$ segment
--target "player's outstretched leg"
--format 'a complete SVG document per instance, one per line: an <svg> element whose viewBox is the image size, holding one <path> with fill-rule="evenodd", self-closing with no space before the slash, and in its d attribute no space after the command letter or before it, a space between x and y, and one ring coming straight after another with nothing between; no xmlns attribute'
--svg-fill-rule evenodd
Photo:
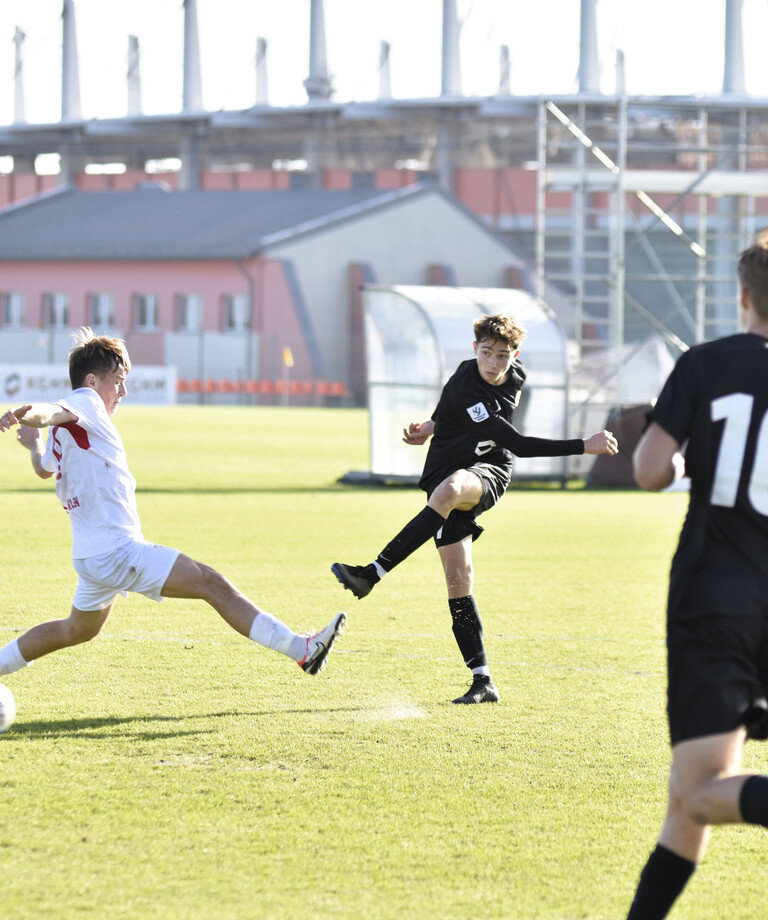
<svg viewBox="0 0 768 920"><path fill-rule="evenodd" d="M367 596L382 577L393 569L435 535L445 522L445 518L431 507L426 506L392 539L373 562L365 566L353 566L335 562L331 568L338 581L359 599Z"/></svg>
<svg viewBox="0 0 768 920"><path fill-rule="evenodd" d="M346 619L345 613L339 613L333 619L330 624L320 631L306 636L306 655L298 663L303 670L312 675L316 674L324 668L328 654L338 637L342 634Z"/></svg>
<svg viewBox="0 0 768 920"><path fill-rule="evenodd" d="M363 566L348 565L340 563L334 563L331 567L332 572L345 589L349 590L359 599L368 595L380 578L373 563Z"/></svg>
<svg viewBox="0 0 768 920"><path fill-rule="evenodd" d="M344 613L337 614L328 626L316 633L296 633L279 619L260 609L224 576L208 565L198 562L182 553L178 555L162 588L162 597L205 599L230 627L260 645L285 655L295 661L306 673L315 674L320 671L331 648L343 628L346 618Z"/></svg>

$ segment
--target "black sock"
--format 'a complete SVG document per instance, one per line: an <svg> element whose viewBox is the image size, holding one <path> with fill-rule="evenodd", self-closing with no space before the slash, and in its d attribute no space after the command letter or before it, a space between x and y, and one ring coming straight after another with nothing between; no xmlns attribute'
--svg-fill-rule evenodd
<svg viewBox="0 0 768 920"><path fill-rule="evenodd" d="M768 828L768 776L756 775L748 777L742 788L739 799L739 806L743 821L749 824L757 825Z"/></svg>
<svg viewBox="0 0 768 920"><path fill-rule="evenodd" d="M696 867L696 863L679 856L659 843L650 856L641 874L638 887L626 920L664 920L677 897L679 896Z"/></svg>
<svg viewBox="0 0 768 920"><path fill-rule="evenodd" d="M453 620L452 629L465 663L470 668L487 666L487 659L482 638L483 632L478 610L474 597L470 595L462 598L449 598L449 606Z"/></svg>
<svg viewBox="0 0 768 920"><path fill-rule="evenodd" d="M376 561L388 572L401 562L435 535L445 522L445 518L427 505L420 513L416 515L382 551Z"/></svg>

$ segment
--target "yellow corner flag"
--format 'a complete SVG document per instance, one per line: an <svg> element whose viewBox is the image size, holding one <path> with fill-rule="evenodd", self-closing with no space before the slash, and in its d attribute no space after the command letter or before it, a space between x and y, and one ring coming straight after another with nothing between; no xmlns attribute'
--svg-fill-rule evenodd
<svg viewBox="0 0 768 920"><path fill-rule="evenodd" d="M294 361L291 349L288 345L283 348L283 362L286 367L289 368L293 367Z"/></svg>

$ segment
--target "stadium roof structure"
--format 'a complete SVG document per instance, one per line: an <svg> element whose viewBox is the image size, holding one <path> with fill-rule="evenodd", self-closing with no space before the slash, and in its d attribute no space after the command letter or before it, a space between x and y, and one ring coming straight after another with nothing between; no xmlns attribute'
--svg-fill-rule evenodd
<svg viewBox="0 0 768 920"><path fill-rule="evenodd" d="M70 188L53 191L0 211L0 261L113 260L151 260L248 259L281 243L427 194L446 195L434 186L418 185L392 191L307 189L291 190L166 191L159 186L132 191L81 192ZM467 211L474 221L482 223Z"/></svg>

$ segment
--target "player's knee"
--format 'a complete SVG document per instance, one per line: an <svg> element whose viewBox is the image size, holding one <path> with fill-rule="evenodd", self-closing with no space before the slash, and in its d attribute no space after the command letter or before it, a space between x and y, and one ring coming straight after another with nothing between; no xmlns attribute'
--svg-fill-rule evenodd
<svg viewBox="0 0 768 920"><path fill-rule="evenodd" d="M226 596L232 594L235 590L231 582L219 572L210 566L199 563L199 576L197 589L200 597L210 603L216 603Z"/></svg>
<svg viewBox="0 0 768 920"><path fill-rule="evenodd" d="M66 621L66 634L67 644L72 646L84 643L89 641L96 637L100 632L103 624L101 618L93 617L93 618L70 620Z"/></svg>
<svg viewBox="0 0 768 920"><path fill-rule="evenodd" d="M709 783L705 782L686 790L679 798L681 810L689 821L702 826L716 823L714 819L714 804L709 793Z"/></svg>
<svg viewBox="0 0 768 920"><path fill-rule="evenodd" d="M459 482L454 475L441 483L433 493L430 500L430 505L438 510L442 509L451 509L461 500L461 487Z"/></svg>
<svg viewBox="0 0 768 920"><path fill-rule="evenodd" d="M693 799L685 803L686 811L686 817L693 823L701 826L705 826L713 823L709 815L709 811L706 807L706 803L700 799Z"/></svg>

